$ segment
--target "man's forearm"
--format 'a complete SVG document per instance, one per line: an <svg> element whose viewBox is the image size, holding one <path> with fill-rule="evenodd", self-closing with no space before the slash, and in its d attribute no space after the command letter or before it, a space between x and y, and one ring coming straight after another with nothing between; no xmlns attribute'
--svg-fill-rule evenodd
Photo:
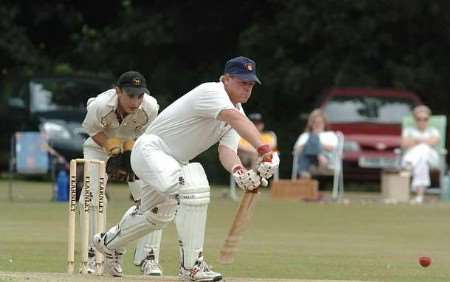
<svg viewBox="0 0 450 282"><path fill-rule="evenodd" d="M220 113L219 118L224 121L230 124L231 127L237 131L239 135L250 143L254 148L257 148L264 144L260 140L260 133L252 122L247 118L243 114L236 110L225 110Z"/></svg>
<svg viewBox="0 0 450 282"><path fill-rule="evenodd" d="M242 165L242 164L239 158L235 152L229 148L223 145L219 145L218 152L219 150L219 159L222 165L228 172L232 173L232 168L237 165Z"/></svg>

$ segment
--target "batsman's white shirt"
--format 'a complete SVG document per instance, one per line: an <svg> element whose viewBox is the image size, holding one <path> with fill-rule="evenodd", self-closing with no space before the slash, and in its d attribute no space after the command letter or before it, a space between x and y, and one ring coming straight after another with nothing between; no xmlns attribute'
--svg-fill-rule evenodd
<svg viewBox="0 0 450 282"><path fill-rule="evenodd" d="M229 125L218 119L219 112L229 109L236 109L244 114L241 104L234 106L225 90L222 82L208 82L200 85L178 99L165 109L158 116L146 130L144 135L156 135L166 144L161 148L178 161L184 163L191 160L219 141L221 145L225 145L236 152L240 138L237 132Z"/></svg>

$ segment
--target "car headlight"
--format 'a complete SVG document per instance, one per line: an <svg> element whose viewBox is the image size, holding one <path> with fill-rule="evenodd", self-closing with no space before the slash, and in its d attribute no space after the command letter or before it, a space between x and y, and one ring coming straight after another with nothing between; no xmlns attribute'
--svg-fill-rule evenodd
<svg viewBox="0 0 450 282"><path fill-rule="evenodd" d="M345 140L343 146L344 151L360 151L360 146L358 142L354 141Z"/></svg>
<svg viewBox="0 0 450 282"><path fill-rule="evenodd" d="M42 126L42 131L46 134L48 139L70 139L71 137L69 130L62 125L57 123L51 122L44 122Z"/></svg>

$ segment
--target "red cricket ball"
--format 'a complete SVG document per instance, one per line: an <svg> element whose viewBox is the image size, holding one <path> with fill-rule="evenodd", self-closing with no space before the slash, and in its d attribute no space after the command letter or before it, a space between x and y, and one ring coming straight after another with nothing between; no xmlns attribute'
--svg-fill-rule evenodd
<svg viewBox="0 0 450 282"><path fill-rule="evenodd" d="M419 258L419 264L423 267L428 267L431 263L431 258L426 256L423 256Z"/></svg>

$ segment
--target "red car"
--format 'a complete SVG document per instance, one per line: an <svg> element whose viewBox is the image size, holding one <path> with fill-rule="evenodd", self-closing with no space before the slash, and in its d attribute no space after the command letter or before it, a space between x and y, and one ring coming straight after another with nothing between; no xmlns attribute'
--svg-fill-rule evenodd
<svg viewBox="0 0 450 282"><path fill-rule="evenodd" d="M394 150L400 147L401 131L401 122L403 117L409 114L416 105L421 104L421 101L417 95L411 92L398 90L359 88L334 88L325 92L320 106L328 118L331 130L342 132L345 136L344 149L344 173L346 178L351 179L378 180L380 176L380 169L388 167L394 167L396 160Z"/></svg>

